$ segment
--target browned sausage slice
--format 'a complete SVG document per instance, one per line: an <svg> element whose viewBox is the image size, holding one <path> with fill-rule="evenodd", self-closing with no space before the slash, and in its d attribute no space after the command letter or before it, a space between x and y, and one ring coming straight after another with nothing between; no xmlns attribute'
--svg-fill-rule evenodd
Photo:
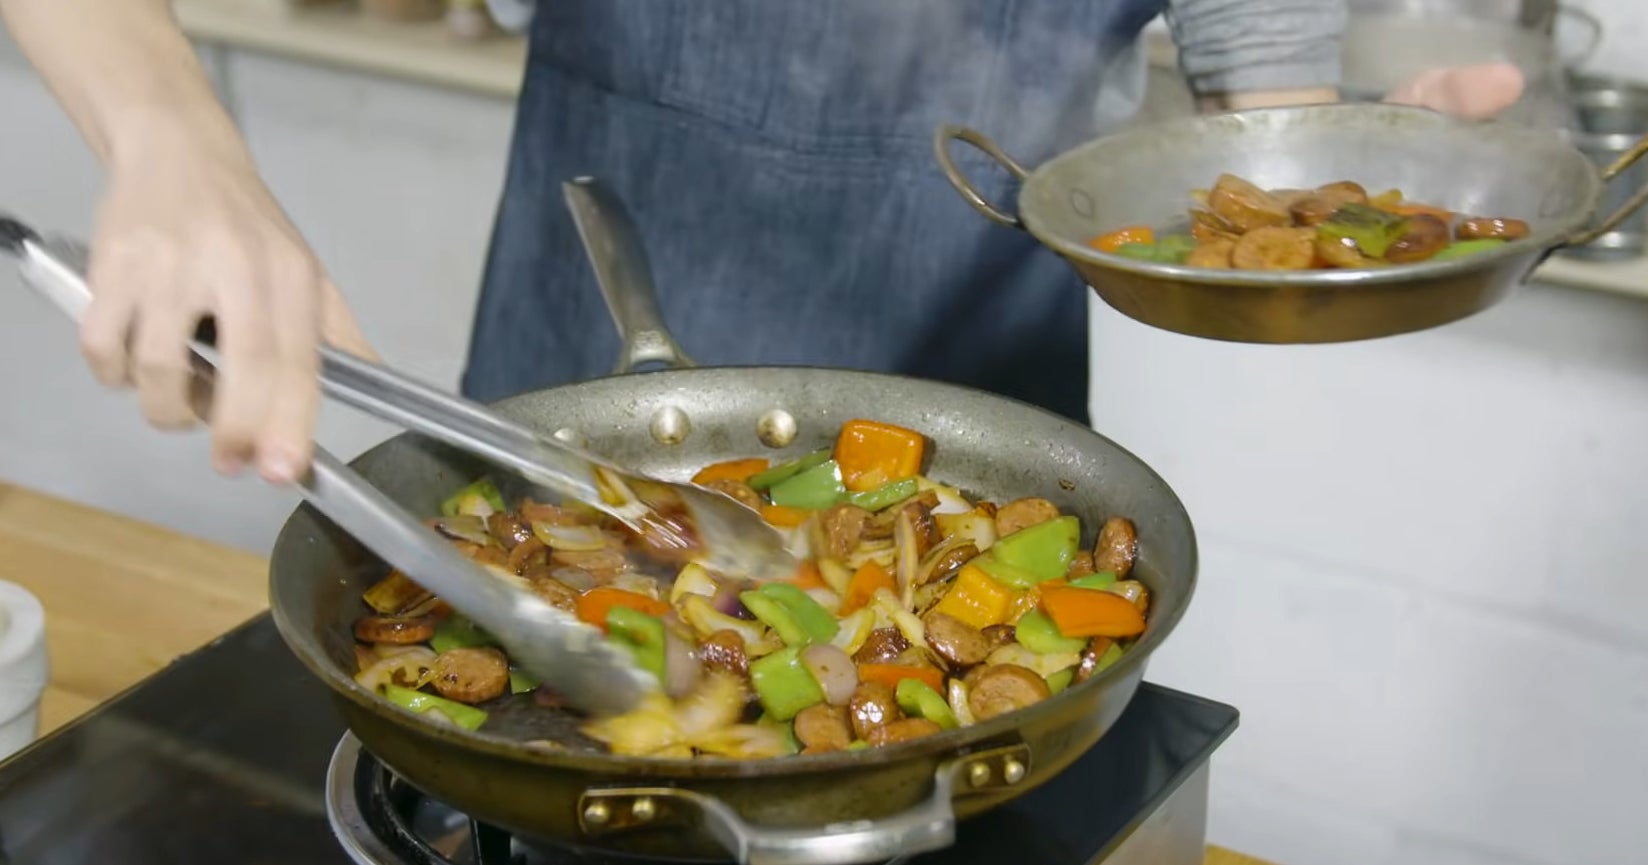
<svg viewBox="0 0 1648 865"><path fill-rule="evenodd" d="M363 642L405 645L420 643L428 640L434 635L436 624L435 616L425 616L406 618L372 615L368 615L357 619L354 625L354 636Z"/></svg>
<svg viewBox="0 0 1648 865"><path fill-rule="evenodd" d="M434 674L431 683L441 696L463 703L478 703L501 696L508 687L508 663L502 652L491 647L466 647L450 649L436 657L432 666Z"/></svg>
<svg viewBox="0 0 1648 865"><path fill-rule="evenodd" d="M849 721L846 707L833 707L827 704L816 704L801 711L794 717L794 730L797 740L812 754L844 749L853 741L853 731Z"/></svg>
<svg viewBox="0 0 1648 865"><path fill-rule="evenodd" d="M698 655L701 666L707 671L719 671L731 674L741 678L748 678L748 660L742 639L736 631L725 629L713 633L699 644Z"/></svg>
<svg viewBox="0 0 1648 865"><path fill-rule="evenodd" d="M887 724L872 731L865 740L870 746L881 747L915 739L938 733L943 729L935 722L922 718L907 718Z"/></svg>
<svg viewBox="0 0 1648 865"><path fill-rule="evenodd" d="M968 697L968 704L976 720L982 721L1029 706L1051 696L1050 688L1044 679L1032 670L1014 664L996 664L981 669L973 680Z"/></svg>
<svg viewBox="0 0 1648 865"><path fill-rule="evenodd" d="M763 506L764 502L760 494L753 489L745 482L729 478L724 478L707 482L704 486L727 495L744 505L753 509L758 509Z"/></svg>
<svg viewBox="0 0 1648 865"><path fill-rule="evenodd" d="M1515 240L1528 235L1530 231L1529 225L1523 220L1504 218L1477 217L1463 220L1456 230L1456 235L1459 240L1490 239Z"/></svg>
<svg viewBox="0 0 1648 865"><path fill-rule="evenodd" d="M506 512L495 512L486 517L486 525L489 534L501 543L506 550L511 550L516 546L534 537L531 528L514 514Z"/></svg>
<svg viewBox="0 0 1648 865"><path fill-rule="evenodd" d="M926 641L933 651L953 670L961 670L983 662L992 650L992 644L981 631L954 617L941 612L932 612L927 615L924 622Z"/></svg>
<svg viewBox="0 0 1648 865"><path fill-rule="evenodd" d="M1112 517L1103 524L1096 541L1093 553L1093 566L1097 572L1108 571L1123 579L1131 570L1136 554L1136 534L1134 524L1125 517Z"/></svg>
<svg viewBox="0 0 1648 865"><path fill-rule="evenodd" d="M881 682L861 682L850 699L847 708L853 732L858 739L869 741L871 733L903 718L903 714L898 705L894 690Z"/></svg>
<svg viewBox="0 0 1648 865"><path fill-rule="evenodd" d="M1004 537L1027 527L1057 518L1059 514L1057 506L1043 498L1028 497L1015 500L999 508L995 517L997 535Z"/></svg>
<svg viewBox="0 0 1648 865"><path fill-rule="evenodd" d="M874 664L891 662L911 646L908 640L897 628L883 628L872 630L865 642L852 657L856 664Z"/></svg>
<svg viewBox="0 0 1648 865"><path fill-rule="evenodd" d="M578 597L578 592L550 575L554 569L545 564L528 571L524 576L527 580L533 592L553 607L570 612L575 611Z"/></svg>
<svg viewBox="0 0 1648 865"><path fill-rule="evenodd" d="M870 512L857 506L844 504L833 506L822 512L819 519L819 525L825 541L824 548L827 556L838 559L846 558L859 544L872 517Z"/></svg>

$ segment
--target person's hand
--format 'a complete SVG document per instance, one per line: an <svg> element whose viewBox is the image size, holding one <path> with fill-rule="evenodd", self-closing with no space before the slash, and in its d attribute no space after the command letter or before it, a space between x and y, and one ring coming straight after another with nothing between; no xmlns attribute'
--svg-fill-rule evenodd
<svg viewBox="0 0 1648 865"><path fill-rule="evenodd" d="M1504 62L1479 65L1431 69L1421 73L1387 95L1385 102L1424 107L1468 119L1485 119L1498 115L1520 99L1525 84L1524 77L1516 66Z"/></svg>
<svg viewBox="0 0 1648 865"><path fill-rule="evenodd" d="M250 463L270 482L291 482L308 469L318 398L318 341L371 357L370 348L343 299L262 182L244 149L174 141L149 141L112 161L91 247L88 280L94 296L80 328L81 349L98 380L110 387L136 386L143 415L158 428L194 427L197 418L190 395L194 374L188 344L202 316L215 316L220 365L210 412L213 461L219 471L232 475Z"/></svg>

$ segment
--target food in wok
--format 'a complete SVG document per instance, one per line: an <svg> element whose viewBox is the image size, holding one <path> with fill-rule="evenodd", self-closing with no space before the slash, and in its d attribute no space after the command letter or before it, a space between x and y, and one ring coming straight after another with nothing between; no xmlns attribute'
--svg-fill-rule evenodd
<svg viewBox="0 0 1648 865"><path fill-rule="evenodd" d="M688 561L668 583L649 575L645 544L610 519L588 508L523 501L509 508L493 483L482 478L451 497L431 524L472 559L502 578L523 581L548 602L601 629L659 679L659 690L626 715L584 719L581 733L619 755L753 759L884 746L983 721L1032 705L1113 665L1146 629L1151 593L1131 576L1136 550L1135 526L1119 515L1097 527L1095 544L1084 549L1080 521L1045 498L1024 498L1001 504L975 498L921 475L927 439L915 431L871 420L844 423L833 446L775 466L760 457L707 465L691 479L755 509L770 523L793 533L808 555L792 580L755 585ZM393 571L362 595L368 611L354 622L359 683L406 710L464 728L486 731L489 714L510 700L561 711L555 695L515 669L487 634L406 577Z"/></svg>
<svg viewBox="0 0 1648 865"><path fill-rule="evenodd" d="M1088 244L1098 250L1141 260L1203 268L1279 271L1376 268L1450 259L1482 252L1529 234L1526 221L1499 216L1463 216L1435 206L1405 200L1400 189L1371 195L1356 181L1339 181L1312 189L1265 189L1228 172L1220 176L1211 190L1193 192L1188 228L1159 230L1143 225L1128 226L1093 238Z"/></svg>

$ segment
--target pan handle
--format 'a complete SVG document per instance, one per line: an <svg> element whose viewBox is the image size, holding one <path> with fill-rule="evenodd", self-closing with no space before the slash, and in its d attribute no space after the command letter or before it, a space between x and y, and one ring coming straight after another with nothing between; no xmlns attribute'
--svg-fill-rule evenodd
<svg viewBox="0 0 1648 865"><path fill-rule="evenodd" d="M957 794L1002 791L1025 783L1030 770L1030 751L1024 743L963 754L939 765L930 796L912 808L884 818L801 828L773 828L751 825L720 799L691 790L669 787L591 789L579 801L580 830L592 837L631 829L700 826L721 843L740 865L857 865L942 849L954 844L956 820L952 800Z"/></svg>
<svg viewBox="0 0 1648 865"><path fill-rule="evenodd" d="M1017 215L1007 213L987 201L965 176L952 158L950 151L950 142L955 139L970 144L995 160L1022 183L1030 173L985 135L968 127L942 124L935 134L934 143L935 155L950 183L966 201L991 221L1012 228L1023 228L1023 223Z"/></svg>
<svg viewBox="0 0 1648 865"><path fill-rule="evenodd" d="M661 364L666 368L683 368L696 366L671 335L663 320L648 257L630 213L615 193L598 179L585 176L563 184L563 194L608 307L624 345L614 372L618 374L628 373L647 363Z"/></svg>
<svg viewBox="0 0 1648 865"><path fill-rule="evenodd" d="M1585 246L1615 228L1648 203L1648 186L1644 186L1616 210L1594 226L1570 237L1564 243L1569 246ZM1648 153L1648 135L1645 136L1600 173L1604 183L1610 182Z"/></svg>

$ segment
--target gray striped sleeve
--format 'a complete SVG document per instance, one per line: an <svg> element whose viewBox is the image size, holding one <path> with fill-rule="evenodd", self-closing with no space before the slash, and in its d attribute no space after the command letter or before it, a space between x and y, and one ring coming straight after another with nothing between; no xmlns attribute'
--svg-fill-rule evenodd
<svg viewBox="0 0 1648 865"><path fill-rule="evenodd" d="M1179 50L1179 64L1193 91L1199 94L1337 86L1341 72L1340 44L1347 18L1346 0L1170 0L1165 16Z"/></svg>

